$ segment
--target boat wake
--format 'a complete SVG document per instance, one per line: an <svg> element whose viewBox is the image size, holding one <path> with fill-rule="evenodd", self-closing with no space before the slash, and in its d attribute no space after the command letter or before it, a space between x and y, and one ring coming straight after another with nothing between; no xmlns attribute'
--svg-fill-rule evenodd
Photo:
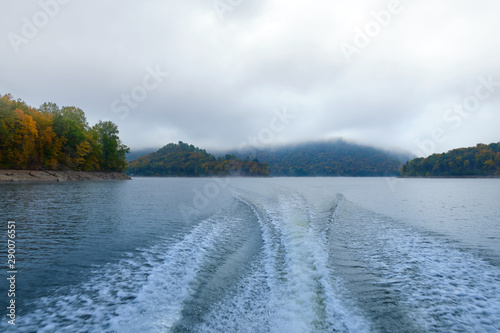
<svg viewBox="0 0 500 333"><path fill-rule="evenodd" d="M119 262L95 268L85 283L56 289L51 296L34 300L31 308L20 315L18 331L60 332L182 332L186 331L207 332L385 332L500 331L500 272L498 268L475 256L458 245L415 230L399 222L372 212L345 199L343 195L334 193L328 197L275 187L267 192L241 188L235 189L234 205L200 221L187 232L174 240L166 238L154 246L130 253Z"/></svg>

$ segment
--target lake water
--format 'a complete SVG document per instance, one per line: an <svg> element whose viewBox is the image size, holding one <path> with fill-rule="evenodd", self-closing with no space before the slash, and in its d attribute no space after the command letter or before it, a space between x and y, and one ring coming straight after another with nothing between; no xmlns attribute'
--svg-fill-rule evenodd
<svg viewBox="0 0 500 333"><path fill-rule="evenodd" d="M136 178L132 181L104 181L100 182L0 184L0 226L2 261L0 288L2 315L0 331L15 332L396 332L500 332L500 179L300 178L228 178L224 179ZM7 323L7 221L16 221L16 329Z"/></svg>

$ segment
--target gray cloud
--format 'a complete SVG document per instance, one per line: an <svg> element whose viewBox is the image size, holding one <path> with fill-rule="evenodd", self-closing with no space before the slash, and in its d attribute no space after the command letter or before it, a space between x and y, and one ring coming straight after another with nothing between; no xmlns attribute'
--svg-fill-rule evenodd
<svg viewBox="0 0 500 333"><path fill-rule="evenodd" d="M392 14L387 24L378 24L379 31L368 31L368 45L356 46L357 34L376 22L373 13L385 13L391 1L356 0L351 2L320 0L312 2L276 0L266 1L150 1L143 3L132 1L85 1L39 0L9 4L0 14L1 93L9 92L36 107L46 101L82 107L92 124L101 119L111 120L119 125L123 142L133 148L157 147L180 140L209 148L233 148L269 127L277 108L302 109L301 115L273 135L273 143L305 141L342 136L350 140L385 147L394 147L418 152L420 143L432 140L434 151L443 151L460 146L500 140L497 127L500 122L500 86L459 122L446 120L447 110L474 94L480 78L492 77L500 83L500 70L497 63L500 53L500 40L494 36L500 29L497 15L500 5L496 0L484 0L477 4L467 1L400 1L398 14ZM342 42L358 48L348 62L341 48ZM148 76L156 67L170 75L157 82ZM434 141L431 134L436 129L442 129L447 140ZM121 99L127 94L135 107L126 106ZM26 27L26 22L36 24L38 20L35 34ZM221 16L214 5L227 4ZM22 43L12 43L13 34L24 39ZM117 105L128 108L127 112L117 112Z"/></svg>

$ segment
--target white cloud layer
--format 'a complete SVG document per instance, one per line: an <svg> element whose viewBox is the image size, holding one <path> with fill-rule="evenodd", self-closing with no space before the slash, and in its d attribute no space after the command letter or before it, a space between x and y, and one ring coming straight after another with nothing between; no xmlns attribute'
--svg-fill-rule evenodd
<svg viewBox="0 0 500 333"><path fill-rule="evenodd" d="M81 107L92 124L103 118L119 124L122 140L132 148L157 147L180 140L209 148L233 148L271 128L273 134L259 140L260 144L295 142L338 137L382 147L396 147L424 155L458 147L499 141L500 107L500 39L496 36L500 28L500 3L495 0L466 1L392 0L317 1L279 0L228 0L98 1L41 0L9 2L0 13L0 93L11 93L34 107L48 101ZM282 128L272 130L271 123L277 109L302 110Z"/></svg>

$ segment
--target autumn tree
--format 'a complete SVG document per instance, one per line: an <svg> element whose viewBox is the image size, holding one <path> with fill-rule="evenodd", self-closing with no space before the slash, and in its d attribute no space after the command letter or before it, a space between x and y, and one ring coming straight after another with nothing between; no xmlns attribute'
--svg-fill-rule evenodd
<svg viewBox="0 0 500 333"><path fill-rule="evenodd" d="M78 169L82 157L78 155L78 151L85 147L86 133L88 130L88 124L84 113L81 109L74 107L64 107L59 111L54 113L54 129L58 136L65 139L62 143L63 146L62 163L73 169Z"/></svg>
<svg viewBox="0 0 500 333"><path fill-rule="evenodd" d="M66 107L60 108L54 103L44 103L37 109L28 106L21 100L14 100L10 94L0 96L0 168L7 169L37 169L62 170L66 169L92 171L98 170L105 171L122 171L125 167L125 154L129 149L121 143L118 137L118 130L115 124L108 122L100 123L91 129L88 124L84 113L81 109L74 107Z"/></svg>
<svg viewBox="0 0 500 333"><path fill-rule="evenodd" d="M498 143L492 143L488 145L479 144L475 147L461 148L452 150L442 154L435 154L431 155L426 158L420 158L414 159L406 163L401 170L402 176L483 176L487 176L500 175L500 142Z"/></svg>
<svg viewBox="0 0 500 333"><path fill-rule="evenodd" d="M21 109L16 109L16 120L14 124L14 134L12 138L12 154L13 164L16 169L25 169L31 167L35 164L34 158L36 149L36 141L38 137L38 133L35 122L32 117L26 114Z"/></svg>
<svg viewBox="0 0 500 333"><path fill-rule="evenodd" d="M119 133L117 125L109 121L104 122L100 121L92 129L95 140L96 146L99 151L96 156L99 160L100 167L105 170L122 171L126 169L125 155L129 152L129 148L122 144L118 136Z"/></svg>

